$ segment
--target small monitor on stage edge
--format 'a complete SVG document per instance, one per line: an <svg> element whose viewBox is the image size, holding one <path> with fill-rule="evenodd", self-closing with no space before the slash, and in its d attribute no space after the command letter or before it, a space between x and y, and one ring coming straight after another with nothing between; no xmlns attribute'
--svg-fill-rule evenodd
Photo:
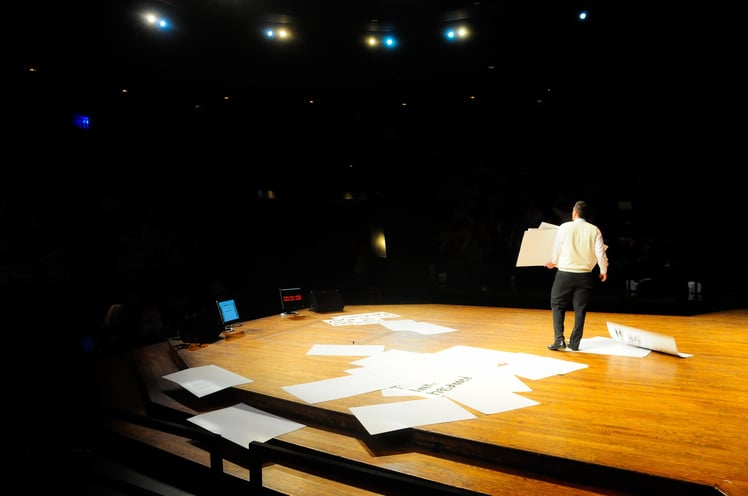
<svg viewBox="0 0 748 496"><path fill-rule="evenodd" d="M240 318L235 299L231 298L230 299L216 300L219 315L226 330L232 330L232 324L239 322Z"/></svg>
<svg viewBox="0 0 748 496"><path fill-rule="evenodd" d="M304 300L301 288L296 287L294 288L280 288L281 307L284 314L295 314L300 309L304 308Z"/></svg>

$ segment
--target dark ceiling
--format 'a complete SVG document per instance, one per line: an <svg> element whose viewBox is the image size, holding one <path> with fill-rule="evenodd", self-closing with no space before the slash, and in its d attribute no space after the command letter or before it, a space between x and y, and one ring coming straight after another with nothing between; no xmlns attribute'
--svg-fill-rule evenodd
<svg viewBox="0 0 748 496"><path fill-rule="evenodd" d="M349 131L350 114L401 123L400 133L433 127L443 109L457 109L450 117L453 122L465 118L500 143L509 139L522 151L543 142L567 152L598 146L624 164L641 163L644 154L659 162L679 163L672 154L703 158L719 154L718 162L732 162L743 153L740 133L733 123L742 119L742 76L739 16L712 4L709 11L694 7L593 0L462 1L396 0L333 1L161 0L77 1L42 12L29 2L11 7L20 11L14 18L28 21L12 37L10 55L26 98L17 100L66 111L87 112L109 122L140 112L166 111L166 118L185 122L179 111L201 107L204 111L230 101L232 107L219 120L250 127L259 113L278 108L296 116L297 104L315 100L326 108L313 117ZM369 51L362 42L364 32L391 32L400 35L397 51ZM449 45L440 38L442 28L452 20L464 20L473 34L466 43ZM280 45L262 39L262 26L281 20L297 34L291 43ZM158 31L143 22L144 11L155 10L170 20L170 30ZM575 17L581 9L590 12L586 22ZM411 115L403 119L402 104L410 105Z"/></svg>
<svg viewBox="0 0 748 496"><path fill-rule="evenodd" d="M290 88L352 90L362 88L383 91L397 87L426 92L456 88L500 92L508 98L531 98L548 87L565 91L576 86L625 99L627 89L641 94L643 82L638 72L662 70L657 37L659 29L651 7L644 11L624 2L530 0L525 2L400 0L349 2L281 2L154 0L149 2L121 0L113 2L73 2L71 23L62 27L57 19L36 23L18 44L29 57L25 64L63 64L56 70L71 71L69 76L88 88L135 86L158 92L166 83L183 90L200 89ZM400 37L396 51L369 50L362 42L365 33L391 33ZM281 21L296 33L292 42L281 45L263 40L262 27ZM471 28L471 36L466 43L446 44L440 35L445 25L462 20ZM145 24L142 13L154 10L170 21L170 29L161 31ZM575 18L582 9L591 14L585 23ZM59 33L60 39L50 37L50 32Z"/></svg>

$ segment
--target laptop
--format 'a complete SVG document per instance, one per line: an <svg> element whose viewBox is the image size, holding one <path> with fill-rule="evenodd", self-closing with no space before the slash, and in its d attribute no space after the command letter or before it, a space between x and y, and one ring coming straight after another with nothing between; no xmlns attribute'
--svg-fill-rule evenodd
<svg viewBox="0 0 748 496"><path fill-rule="evenodd" d="M229 331L233 330L233 324L239 323L241 321L235 299L231 298L230 298L216 300L218 312L221 322L224 327L224 330Z"/></svg>

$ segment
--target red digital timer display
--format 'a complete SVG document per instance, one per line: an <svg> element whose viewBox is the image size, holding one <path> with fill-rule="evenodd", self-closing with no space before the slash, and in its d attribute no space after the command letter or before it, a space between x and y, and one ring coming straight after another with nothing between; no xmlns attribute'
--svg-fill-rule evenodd
<svg viewBox="0 0 748 496"><path fill-rule="evenodd" d="M280 288L280 293L282 309L283 312L294 312L304 307L304 300L301 288Z"/></svg>

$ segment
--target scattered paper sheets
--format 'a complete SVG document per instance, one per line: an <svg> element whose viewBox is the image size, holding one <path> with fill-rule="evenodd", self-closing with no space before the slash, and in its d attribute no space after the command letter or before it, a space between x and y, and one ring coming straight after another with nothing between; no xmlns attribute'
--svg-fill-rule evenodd
<svg viewBox="0 0 748 496"><path fill-rule="evenodd" d="M610 322L606 322L611 338L621 343L677 356L684 358L693 356L694 355L679 352L674 337Z"/></svg>
<svg viewBox="0 0 748 496"><path fill-rule="evenodd" d="M189 368L165 375L162 377L180 385L198 397L202 397L229 387L253 382L252 380L227 370L215 365L207 365L203 366Z"/></svg>
<svg viewBox="0 0 748 496"><path fill-rule="evenodd" d="M252 441L264 442L283 434L305 427L305 425L291 421L244 404L240 403L233 406L194 416L187 420L209 431L219 435L241 446L247 448Z"/></svg>
<svg viewBox="0 0 748 496"><path fill-rule="evenodd" d="M372 313L350 314L342 315L333 317L333 318L324 320L324 322L334 326L347 325L364 325L377 324L383 319L400 317L398 315L387 312L370 312Z"/></svg>
<svg viewBox="0 0 748 496"><path fill-rule="evenodd" d="M595 336L597 337L583 338L580 343L580 347L579 352L595 354L613 355L620 356L643 358L650 354L651 350L625 344L607 337Z"/></svg>
<svg viewBox="0 0 748 496"><path fill-rule="evenodd" d="M509 369L518 376L533 380L537 380L557 375L561 375L565 374L588 367L587 364L581 363L555 358L523 353L517 353L515 360L508 364Z"/></svg>
<svg viewBox="0 0 748 496"><path fill-rule="evenodd" d="M426 335L440 334L442 333L455 332L455 329L428 323L411 320L381 320L379 324L393 331L410 331Z"/></svg>
<svg viewBox="0 0 748 496"><path fill-rule="evenodd" d="M286 391L311 404L352 396L378 390L392 386L396 382L394 378L373 374L365 374L355 374L301 384L286 386L282 388Z"/></svg>
<svg viewBox="0 0 748 496"><path fill-rule="evenodd" d="M373 435L417 426L477 418L478 417L446 398L433 398L357 407L349 408L359 420L369 433Z"/></svg>
<svg viewBox="0 0 748 496"><path fill-rule="evenodd" d="M346 370L348 376L283 387L283 389L305 401L315 403L380 390L384 397L415 396L425 400L442 399L431 403L408 401L350 408L370 434L409 427L464 419L463 405L487 415L537 405L538 402L518 394L533 391L518 376L523 375L533 379L568 373L588 366L584 364L555 358L508 352L465 346L455 346L436 353L422 353L399 350L387 350L350 362L357 367ZM428 414L422 415L422 409L427 407Z"/></svg>
<svg viewBox="0 0 748 496"><path fill-rule="evenodd" d="M582 338L580 345L579 352L644 358L649 355L652 350L684 358L694 356L690 354L684 353L678 351L675 340L672 336L665 335L610 322L606 322L610 337L600 337Z"/></svg>
<svg viewBox="0 0 748 496"><path fill-rule="evenodd" d="M307 355L341 356L367 356L384 351L384 345L357 345L353 344L349 345L329 345L315 344L307 353Z"/></svg>
<svg viewBox="0 0 748 496"><path fill-rule="evenodd" d="M307 355L331 355L364 356L350 363L354 366L340 377L282 387L288 392L309 403L316 403L378 391L385 397L411 396L419 399L349 408L371 435L411 427L475 418L464 406L485 414L492 414L537 405L538 402L518 394L533 391L520 378L535 380L569 373L588 367L584 363L552 357L463 346L454 346L435 353L421 353L398 350L386 350L380 345L313 345ZM241 404L228 408L193 417L191 421L244 446L255 440L262 441L303 426ZM608 322L609 337L584 338L579 351L637 357L645 357L652 350L683 357L693 356L679 352L672 337ZM200 397L222 389L253 381L214 365L208 365L183 370L164 376ZM345 320L349 325L382 324L384 318L399 317L393 314L377 313L347 316ZM400 330L411 329L415 321L388 321L387 326Z"/></svg>

